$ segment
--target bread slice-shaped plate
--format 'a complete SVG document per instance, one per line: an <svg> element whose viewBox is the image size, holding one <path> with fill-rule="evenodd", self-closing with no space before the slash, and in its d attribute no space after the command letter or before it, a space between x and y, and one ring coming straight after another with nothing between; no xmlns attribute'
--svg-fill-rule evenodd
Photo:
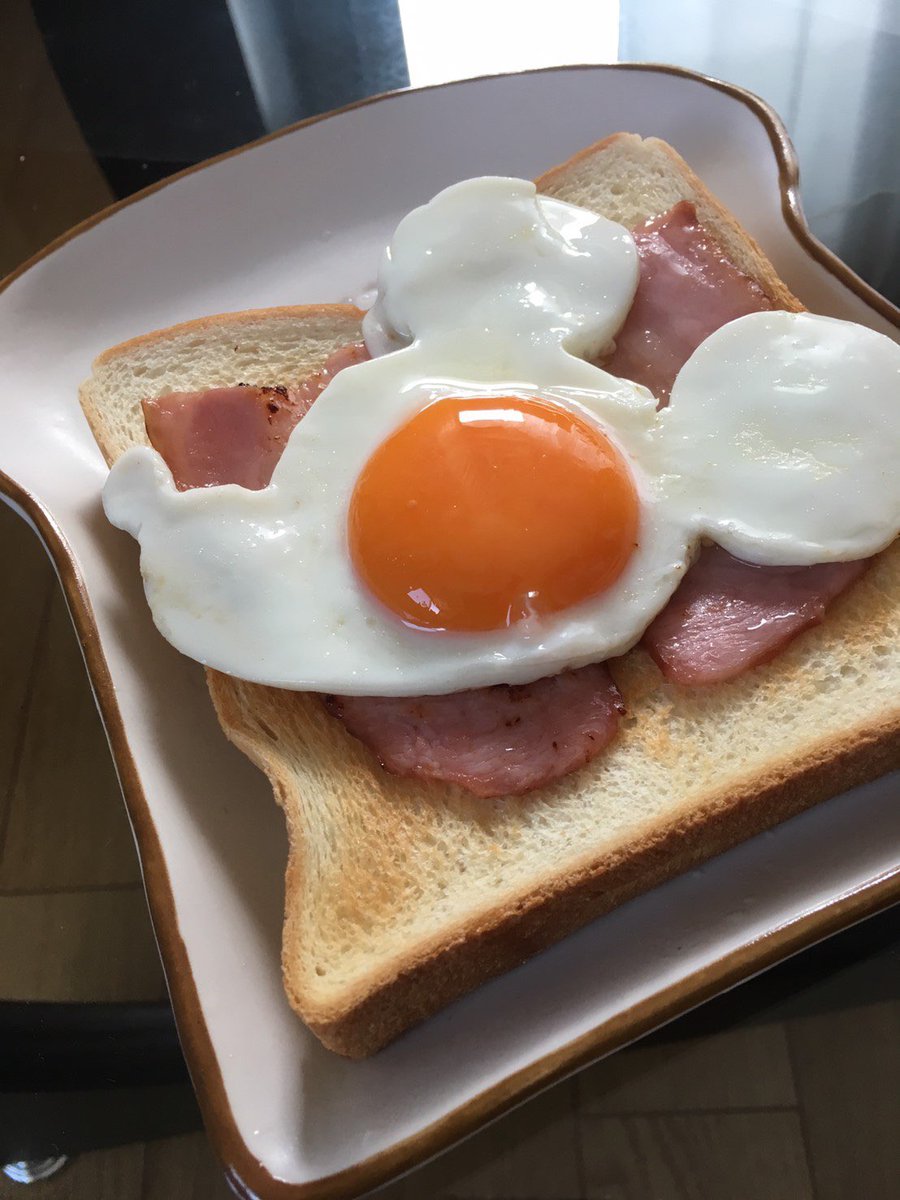
<svg viewBox="0 0 900 1200"><path fill-rule="evenodd" d="M811 237L800 216L793 151L776 116L749 94L678 68L623 66L565 68L462 82L384 96L310 122L194 170L107 211L62 238L10 278L0 296L0 491L41 536L61 577L123 787L182 1040L210 1135L237 1190L265 1198L355 1196L422 1161L533 1093L792 953L900 899L900 817L895 776L834 798L614 911L519 968L476 990L366 1062L345 1060L325 1050L293 1015L282 989L280 958L286 837L266 780L226 740L215 719L201 669L169 648L155 631L142 595L135 544L105 523L98 497L107 470L78 404L78 387L103 349L153 329L212 313L352 299L370 288L381 248L400 216L454 180L481 174L535 176L617 129L671 142L763 247L788 287L812 310L856 320L897 338L900 315Z"/></svg>

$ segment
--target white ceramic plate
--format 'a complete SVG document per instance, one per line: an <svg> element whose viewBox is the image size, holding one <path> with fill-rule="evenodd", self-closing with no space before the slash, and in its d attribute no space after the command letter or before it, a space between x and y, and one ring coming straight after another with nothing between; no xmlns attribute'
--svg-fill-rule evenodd
<svg viewBox="0 0 900 1200"><path fill-rule="evenodd" d="M388 96L313 122L196 170L86 224L16 274L0 298L0 467L5 495L38 528L61 574L116 759L137 837L151 908L187 1055L208 1125L236 1187L268 1198L355 1194L419 1161L542 1086L818 938L900 897L900 808L890 779L835 799L607 916L524 967L484 987L366 1063L345 1062L322 1049L288 1010L278 970L286 840L263 777L226 743L212 714L200 669L170 650L153 629L140 589L135 545L104 523L98 497L106 470L77 405L76 389L98 351L132 335L202 314L267 305L344 300L370 285L381 247L400 215L455 179L484 173L532 176L606 134L623 128L671 142L762 244L789 286L813 308L895 333L896 312L811 239L799 216L792 151L776 118L749 95L677 69L620 66L563 69L470 81Z"/></svg>

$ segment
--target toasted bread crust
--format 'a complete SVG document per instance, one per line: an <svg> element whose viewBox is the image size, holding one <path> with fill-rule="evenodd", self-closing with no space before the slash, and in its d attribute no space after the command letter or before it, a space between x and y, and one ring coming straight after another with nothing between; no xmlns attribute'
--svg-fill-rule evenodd
<svg viewBox="0 0 900 1200"><path fill-rule="evenodd" d="M894 714L880 730L860 729L836 746L827 742L812 750L787 773L784 767L773 770L767 778L747 781L742 788L714 798L681 821L663 826L635 840L629 850L607 858L597 858L560 878L535 887L528 897L460 925L391 979L374 988L360 988L355 1004L324 1016L309 1008L288 984L289 1001L325 1046L352 1059L370 1056L415 1024L490 979L511 970L596 918L701 863L847 789L875 779L900 767L900 719Z"/></svg>
<svg viewBox="0 0 900 1200"><path fill-rule="evenodd" d="M900 707L877 724L850 729L839 741L826 739L805 748L799 757L773 764L765 774L750 776L657 824L651 825L610 853L590 852L562 873L549 870L512 899L442 928L439 935L405 948L402 956L382 962L341 994L340 1003L315 1004L296 970L293 922L304 887L302 855L294 851L302 844L304 829L292 800L294 781L284 773L284 761L269 737L259 737L260 726L283 735L286 708L307 706L311 697L240 683L216 671L207 671L207 682L217 715L230 740L265 772L286 815L291 852L286 877L286 928L282 954L285 985L292 1006L326 1047L354 1059L371 1055L411 1026L489 979L505 973L602 914L832 796L900 767ZM439 803L443 789L435 786L435 802Z"/></svg>
<svg viewBox="0 0 900 1200"><path fill-rule="evenodd" d="M124 450L117 422L111 420L111 401L101 383L102 378L115 370L118 364L128 365L138 356L150 358L157 352L166 358L175 343L199 340L222 334L237 339L261 323L282 322L293 324L300 328L324 324L331 336L318 361L303 358L304 369L322 365L335 345L348 344L361 337L360 323L364 313L351 304L313 304L246 310L197 318L137 336L104 351L93 361L91 377L79 388L79 402L92 434L109 466ZM131 426L129 441L138 445L146 441L142 417ZM160 394L149 382L146 394ZM251 382L233 378L232 382Z"/></svg>
<svg viewBox="0 0 900 1200"><path fill-rule="evenodd" d="M789 311L804 311L805 306L790 292L759 245L712 193L671 146L657 138L641 139L633 134L621 132L611 135L578 152L564 163L549 169L535 181L540 192L566 198L579 189L579 176L582 171L592 174L597 165L619 150L630 158L637 154L662 161L668 168L668 179L676 184L679 198L691 200L695 205L701 223L714 232L718 241L736 264L756 281L777 308Z"/></svg>
<svg viewBox="0 0 900 1200"><path fill-rule="evenodd" d="M352 1058L371 1054L412 1025L482 982L511 968L616 905L845 789L900 765L900 704L859 721L850 701L838 732L805 734L750 770L725 772L727 784L704 782L698 795L678 767L682 748L668 731L682 721L696 738L717 715L710 689L682 690L663 684L646 655L638 649L615 664L617 679L638 724L609 755L609 770L644 753L650 767L670 765L674 797L642 819L639 811L625 829L554 866L544 859L523 878L512 877L480 904L435 920L424 930L415 924L409 882L445 828L480 831L476 852L489 857L494 836L499 846L509 830L527 841L528 813L562 811L574 792L598 802L610 776L603 761L514 804L484 805L446 786L392 778L309 695L266 688L207 671L210 693L225 734L266 773L285 812L289 835L283 968L287 993L293 1007L325 1045ZM539 179L540 189L577 203L609 163L640 171L643 155L677 198L689 198L738 264L754 276L778 307L801 310L763 254L674 152L663 143L619 133L590 147ZM842 638L849 662L888 625L885 605L895 611L898 546L883 556L883 568L839 603L824 632L815 630L801 647L753 673L751 685L722 685L723 704L751 706L755 689L770 697L784 691L801 704L811 694L805 680L818 649ZM110 399L97 382L98 375L150 347L164 355L175 337L212 337L268 319L323 322L328 336L305 351L296 369L316 370L332 350L357 338L360 313L348 306L308 306L203 319L133 340L100 356L81 402L108 462L121 453L121 440L110 437ZM319 963L318 932L343 905L347 909L348 937L366 940L372 923L388 931L396 922L409 931L393 939L387 933L361 965L342 961L340 920L330 932L333 960ZM334 817L341 852L325 874L315 860L322 854L319 825Z"/></svg>
<svg viewBox="0 0 900 1200"><path fill-rule="evenodd" d="M261 320L284 318L300 321L311 321L322 317L332 320L344 317L355 322L361 321L363 314L361 310L351 304L310 304L295 306L276 306L271 308L242 310L230 313L202 316L171 326L138 335L104 351L96 357L91 367L94 371L116 360L130 357L138 348L168 345L174 336L206 333L212 330L227 328L237 331Z"/></svg>

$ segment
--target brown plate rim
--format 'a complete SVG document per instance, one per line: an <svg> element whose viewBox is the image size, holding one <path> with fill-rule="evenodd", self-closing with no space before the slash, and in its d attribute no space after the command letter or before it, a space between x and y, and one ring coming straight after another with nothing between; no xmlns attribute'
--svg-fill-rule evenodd
<svg viewBox="0 0 900 1200"><path fill-rule="evenodd" d="M21 509L39 533L59 575L107 735L137 843L156 937L161 948L176 1020L205 1124L234 1190L248 1200L323 1200L362 1193L413 1167L568 1074L617 1049L791 955L900 901L900 866L769 932L684 978L487 1089L418 1133L333 1175L296 1185L276 1178L253 1156L237 1129L205 1021L178 919L162 849L136 768L86 588L75 558L54 518L33 495L0 470L0 493ZM879 314L900 329L900 312L814 237L807 226L799 198L797 158L781 120L767 104L749 91L687 68L657 63L569 64L516 73L533 75L575 70L656 72L687 78L727 94L746 105L763 124L776 157L784 221L807 253ZM198 170L341 113L408 94L461 86L503 75L490 75L383 93L307 119L170 176L90 216L48 244L2 280L0 292L51 252L121 209Z"/></svg>

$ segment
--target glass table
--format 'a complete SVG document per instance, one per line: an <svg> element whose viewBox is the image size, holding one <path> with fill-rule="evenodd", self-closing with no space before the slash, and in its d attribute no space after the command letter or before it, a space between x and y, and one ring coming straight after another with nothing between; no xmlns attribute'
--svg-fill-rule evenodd
<svg viewBox="0 0 900 1200"><path fill-rule="evenodd" d="M0 270L11 270L58 234L99 209L169 174L297 120L385 90L556 64L643 61L677 63L750 88L781 113L798 151L804 209L812 231L887 298L900 303L900 12L889 0L691 1L679 6L657 0L562 0L552 8L525 0L458 0L452 5L415 0L209 0L205 2L8 0L1 15L4 168L0 179ZM135 857L109 756L58 585L30 529L0 508L0 550L8 571L0 597L0 1042L3 1160L75 1155L66 1169L32 1186L38 1195L150 1200L228 1194L199 1126L174 1034ZM604 1200L893 1198L900 1193L900 920L893 909L839 935L560 1085L387 1190L384 1195L539 1200L593 1196ZM70 1046L70 1069L45 1069L62 1044ZM0 1180L0 1198L20 1191L14 1173Z"/></svg>

